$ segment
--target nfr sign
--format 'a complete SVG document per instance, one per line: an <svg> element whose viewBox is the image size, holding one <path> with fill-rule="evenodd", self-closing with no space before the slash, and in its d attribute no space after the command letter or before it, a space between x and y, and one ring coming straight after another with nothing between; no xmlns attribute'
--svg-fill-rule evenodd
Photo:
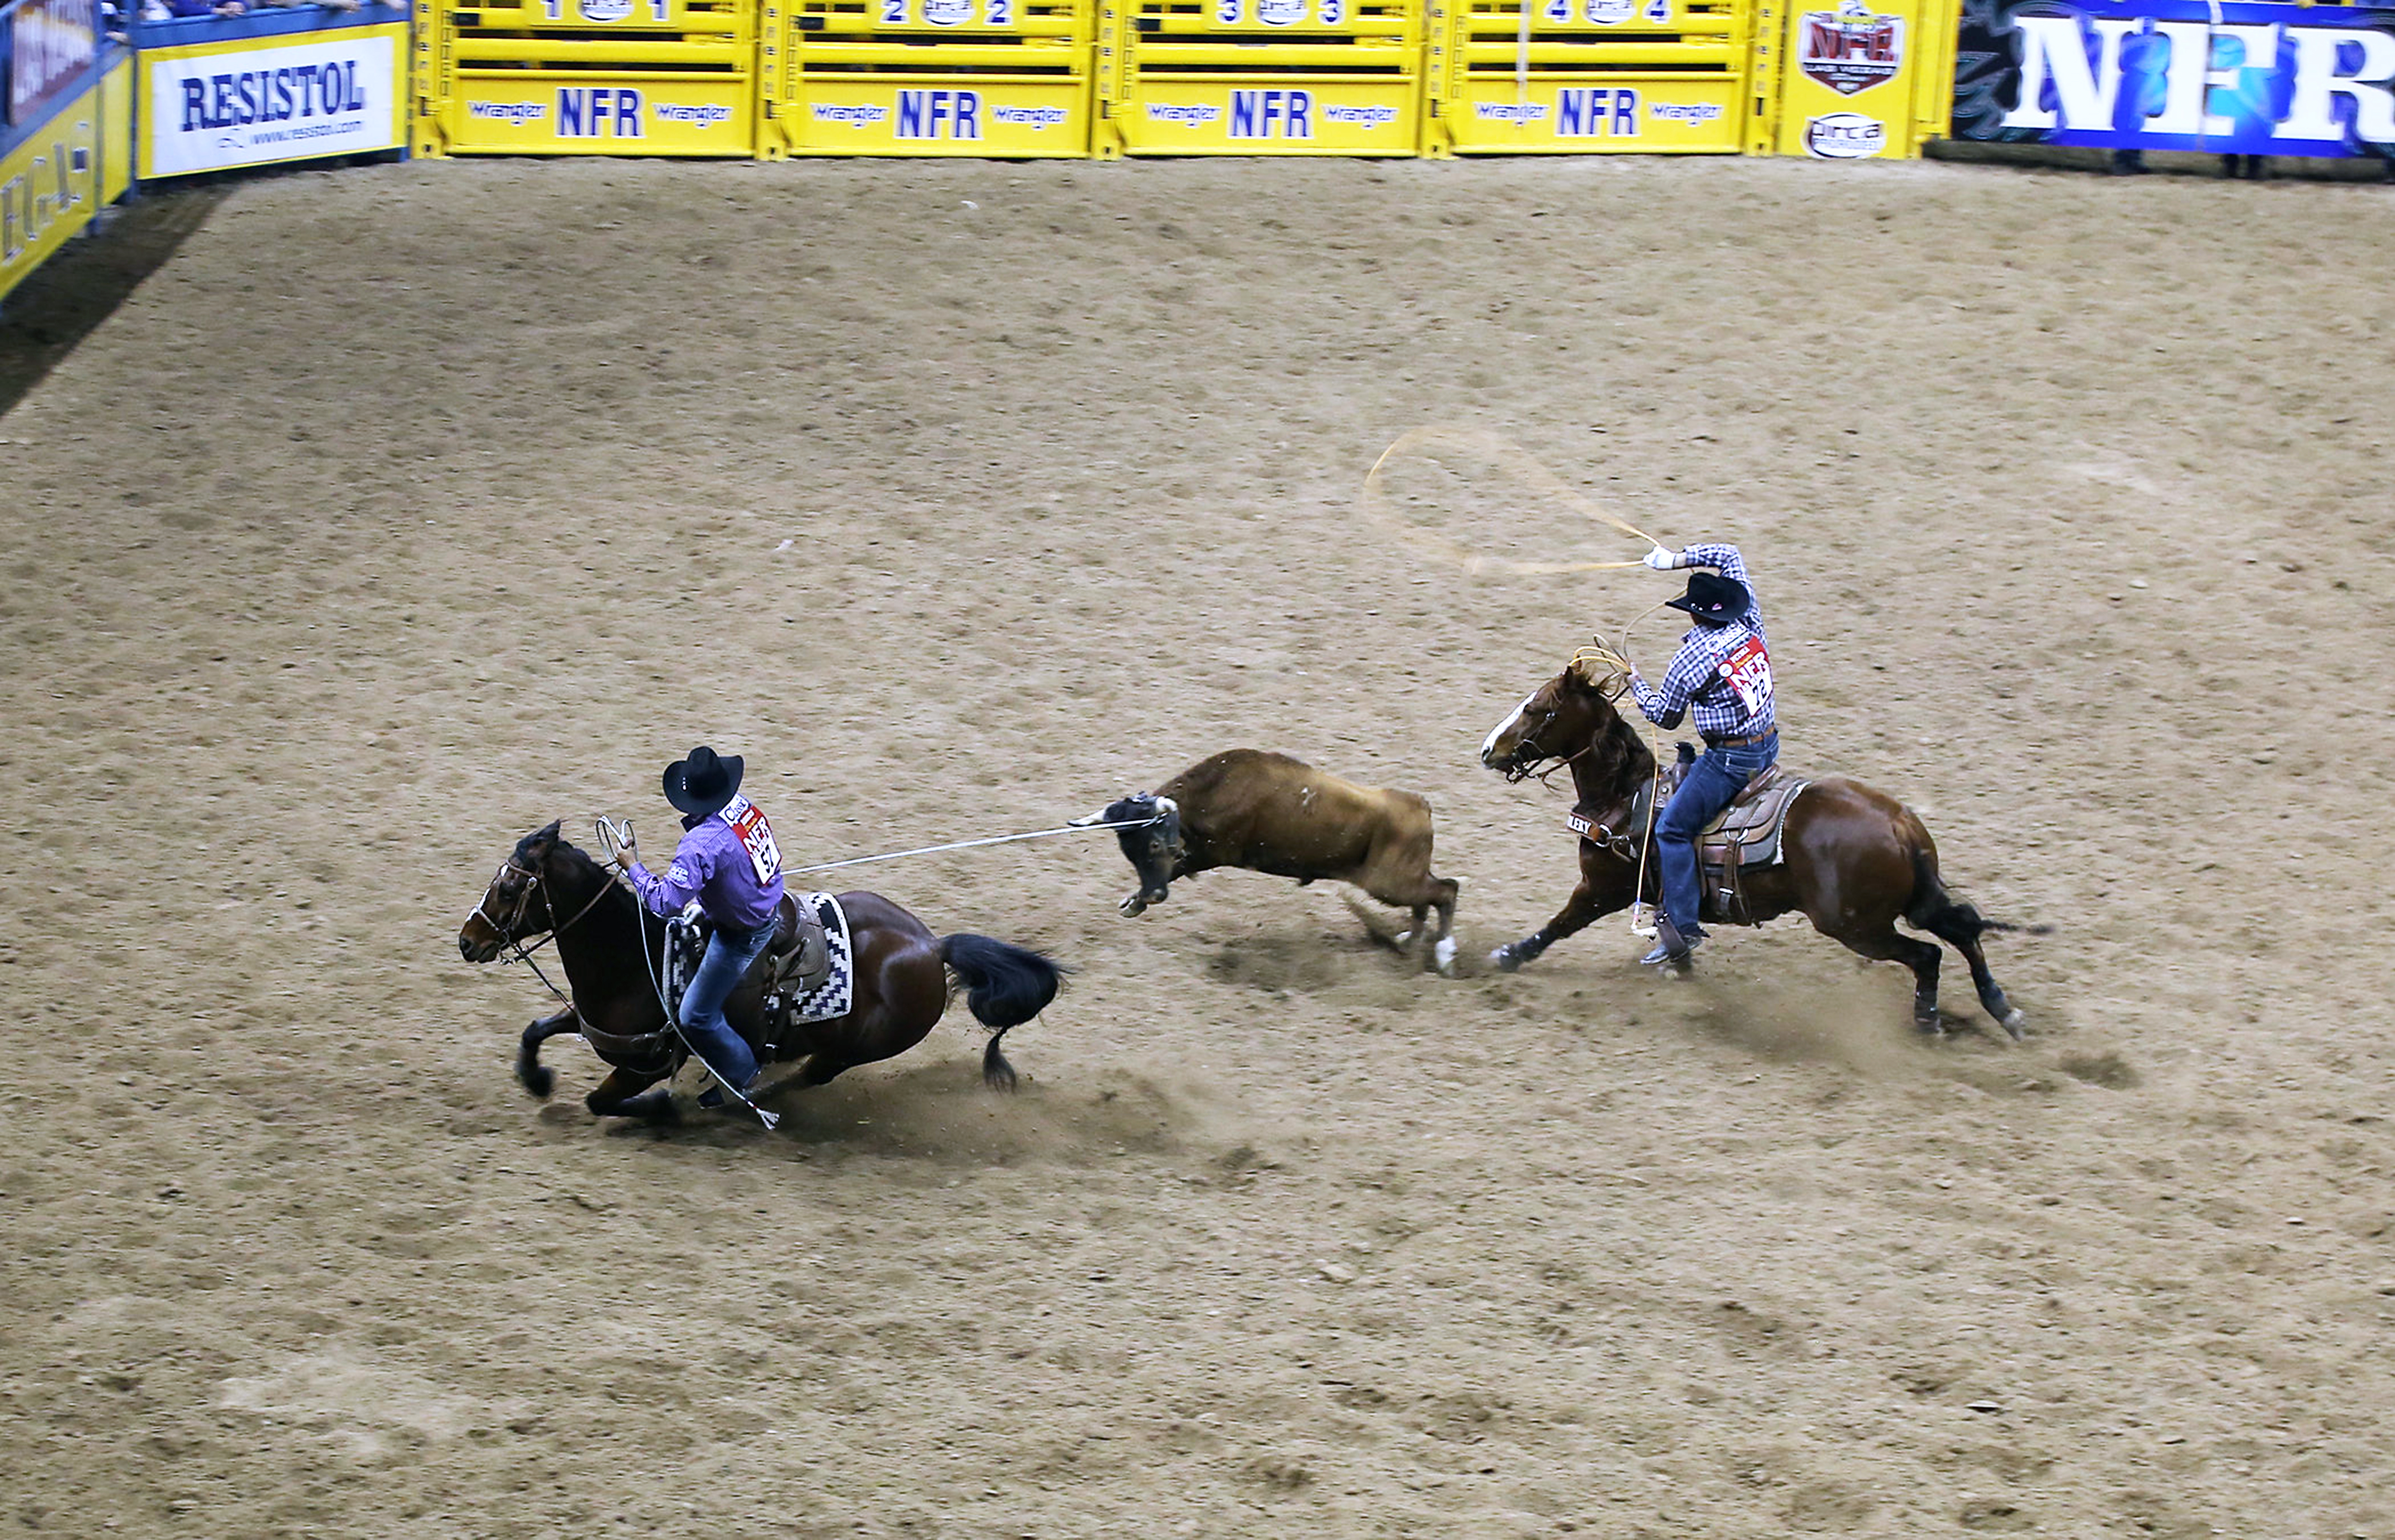
<svg viewBox="0 0 2395 1540"><path fill-rule="evenodd" d="M642 92L632 87L559 87L557 94L556 131L559 138L592 138L643 139Z"/></svg>
<svg viewBox="0 0 2395 1540"><path fill-rule="evenodd" d="M1976 0L1964 21L1954 120L1956 132L1971 139L2245 153L2340 156L2395 150L2395 11L2253 3L2249 0L2126 0L2096 15L2048 0Z"/></svg>
<svg viewBox="0 0 2395 1540"><path fill-rule="evenodd" d="M1639 90L1628 87L1565 87L1558 90L1555 134L1560 138L1634 137L1638 135Z"/></svg>
<svg viewBox="0 0 2395 1540"><path fill-rule="evenodd" d="M1231 112L1227 136L1232 139L1309 139L1313 138L1313 94L1303 89L1234 89L1231 94Z"/></svg>
<svg viewBox="0 0 2395 1540"><path fill-rule="evenodd" d="M983 138L982 97L978 91L957 89L903 89L899 91L893 137L903 139L933 139L977 140Z"/></svg>

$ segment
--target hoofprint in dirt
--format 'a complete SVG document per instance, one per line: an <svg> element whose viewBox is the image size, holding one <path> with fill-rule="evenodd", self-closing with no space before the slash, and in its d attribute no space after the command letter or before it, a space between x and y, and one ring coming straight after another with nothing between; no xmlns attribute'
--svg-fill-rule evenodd
<svg viewBox="0 0 2395 1540"><path fill-rule="evenodd" d="M1947 166L1606 164L1010 166L429 163L250 183L7 419L0 556L11 925L0 951L25 1049L0 1184L9 1228L0 1448L26 1533L537 1535L602 1527L880 1534L2376 1533L2395 1524L2385 1348L2395 1276L2382 865L2359 822L2389 757L2386 400L2391 291L2352 277L2388 218L2374 188L2086 179ZM717 1121L660 1138L524 1101L508 1062L537 988L463 965L451 939L503 843L554 817L646 812L657 763L702 739L738 750L797 863L1055 822L1100 790L1248 742L1429 797L1469 956L1541 920L1573 870L1561 807L1477 769L1478 738L1516 692L1661 595L1639 573L1502 582L1424 564L1355 520L1356 486L1381 447L1426 420L1500 431L1668 541L1739 540L1771 611L1789 758L1886 789L1935 828L1958 895L2058 934L1992 944L2031 1041L1912 1043L1905 977L1776 929L1722 936L1685 984L1640 976L1634 939L1595 926L1523 976L1441 981L1372 948L1332 890L1219 871L1132 924L1103 837L877 869L894 899L1078 964L1074 987L1013 1044L1037 1074L1011 1099L980 1089L971 1032L778 1102L779 1134ZM1637 556L1613 533L1528 515L1472 530L1520 556Z"/></svg>

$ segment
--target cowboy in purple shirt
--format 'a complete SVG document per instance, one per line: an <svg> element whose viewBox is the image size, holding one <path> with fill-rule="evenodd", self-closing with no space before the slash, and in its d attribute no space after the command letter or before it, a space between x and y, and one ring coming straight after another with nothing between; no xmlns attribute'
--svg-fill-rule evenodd
<svg viewBox="0 0 2395 1540"><path fill-rule="evenodd" d="M783 894L780 851L763 812L738 793L745 761L701 746L665 769L663 794L682 814L684 833L663 877L649 872L630 848L618 850L615 859L644 907L660 917L676 915L695 899L715 926L706 952L681 1002L680 1017L684 1038L709 1071L745 1095L761 1075L753 1052L724 1018L723 1003L774 936L777 908ZM720 1105L720 1092L709 1091L701 1105Z"/></svg>

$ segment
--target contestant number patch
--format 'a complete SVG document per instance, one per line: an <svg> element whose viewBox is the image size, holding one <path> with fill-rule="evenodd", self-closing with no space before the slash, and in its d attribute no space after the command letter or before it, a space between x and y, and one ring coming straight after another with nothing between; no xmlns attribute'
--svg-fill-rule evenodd
<svg viewBox="0 0 2395 1540"><path fill-rule="evenodd" d="M1771 698L1773 683L1767 649L1760 637L1750 634L1719 667L1720 675L1735 693L1748 712L1759 712Z"/></svg>
<svg viewBox="0 0 2395 1540"><path fill-rule="evenodd" d="M743 797L737 796L719 814L738 836L760 883L770 883L780 871L781 855L769 823L761 810Z"/></svg>

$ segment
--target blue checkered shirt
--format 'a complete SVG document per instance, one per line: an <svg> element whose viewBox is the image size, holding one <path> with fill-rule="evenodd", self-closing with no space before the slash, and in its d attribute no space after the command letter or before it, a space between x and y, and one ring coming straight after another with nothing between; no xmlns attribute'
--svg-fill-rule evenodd
<svg viewBox="0 0 2395 1540"><path fill-rule="evenodd" d="M1707 740L1759 735L1776 731L1772 677L1759 602L1737 548L1725 542L1691 545L1683 551L1690 565L1713 567L1745 589L1750 607L1742 619L1721 627L1697 625L1687 631L1660 689L1635 678L1632 686L1640 710L1653 724L1667 730L1676 727L1692 707L1695 729Z"/></svg>

